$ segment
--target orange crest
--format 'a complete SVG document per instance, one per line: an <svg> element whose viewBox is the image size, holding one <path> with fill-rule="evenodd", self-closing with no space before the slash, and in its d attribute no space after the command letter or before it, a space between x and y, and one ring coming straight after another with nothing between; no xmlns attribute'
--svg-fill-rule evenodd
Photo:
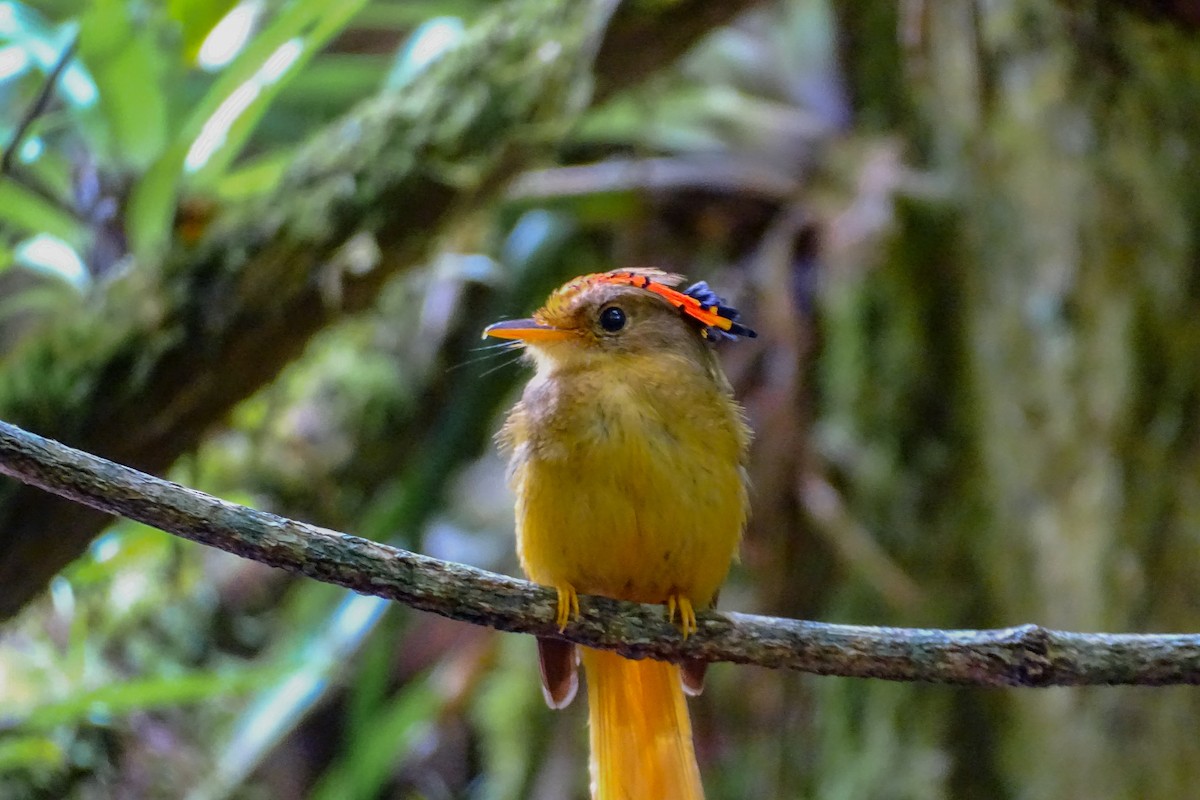
<svg viewBox="0 0 1200 800"><path fill-rule="evenodd" d="M599 283L618 284L633 286L653 293L659 296L686 316L700 323L702 336L706 338L717 338L756 337L756 332L736 321L739 315L737 310L729 306L703 281L694 284L682 292L672 288L670 284L678 283L683 278L662 271L649 269L616 271L584 277Z"/></svg>

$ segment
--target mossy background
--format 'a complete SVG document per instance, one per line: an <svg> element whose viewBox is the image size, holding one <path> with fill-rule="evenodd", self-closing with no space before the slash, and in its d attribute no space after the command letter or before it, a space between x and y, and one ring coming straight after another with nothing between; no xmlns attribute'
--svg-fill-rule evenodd
<svg viewBox="0 0 1200 800"><path fill-rule="evenodd" d="M706 279L740 308L761 337L722 347L722 359L755 427L753 520L722 607L857 624L981 628L1034 622L1072 630L1195 632L1200 620L1200 22L1185 4L1102 3L660 2L216 0L0 1L0 146L10 147L62 52L77 42L49 104L27 127L0 182L0 418L238 502L457 561L513 573L511 502L490 437L527 372L477 339L487 322L526 313L568 276L623 265L654 265ZM0 504L0 796L19 798L583 798L587 789L583 709L551 714L540 701L531 641L423 615L243 561L5 482ZM1195 689L980 690L804 676L725 664L690 708L709 798L1186 798L1200 760Z"/></svg>

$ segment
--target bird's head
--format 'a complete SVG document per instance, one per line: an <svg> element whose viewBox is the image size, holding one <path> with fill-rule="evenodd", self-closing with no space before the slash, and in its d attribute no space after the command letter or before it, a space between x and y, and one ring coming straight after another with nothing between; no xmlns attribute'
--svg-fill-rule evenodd
<svg viewBox="0 0 1200 800"><path fill-rule="evenodd" d="M681 291L674 289L683 277L650 268L583 275L558 288L531 318L499 322L485 328L485 336L514 340L530 347L537 362L555 364L584 361L607 354L654 353L693 353L708 340L755 336L755 332L737 322L738 312L725 304L703 281Z"/></svg>

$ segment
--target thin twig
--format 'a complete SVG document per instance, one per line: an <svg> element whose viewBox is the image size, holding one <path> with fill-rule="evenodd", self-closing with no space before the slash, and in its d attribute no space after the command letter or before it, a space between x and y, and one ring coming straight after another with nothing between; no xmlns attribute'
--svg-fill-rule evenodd
<svg viewBox="0 0 1200 800"><path fill-rule="evenodd" d="M1121 685L1200 684L1200 634L1089 634L1055 631L1032 625L996 630L932 630L839 625L729 613L702 613L698 632L684 642L661 608L584 596L580 616L561 637L588 646L616 650L628 656L675 660L685 657L794 669L819 674L984 686ZM119 514L185 538L281 568L462 621L508 631L555 637L555 595L551 590L508 577L428 557L233 504L65 446L0 421L0 472L102 511Z"/></svg>
<svg viewBox="0 0 1200 800"><path fill-rule="evenodd" d="M797 485L797 493L805 510L814 521L816 531L841 560L864 577L892 607L905 611L917 610L924 601L924 594L914 580L893 560L875 537L850 513L836 488L818 471L810 469L800 475Z"/></svg>
<svg viewBox="0 0 1200 800"><path fill-rule="evenodd" d="M795 196L801 185L800 179L752 162L723 159L665 158L612 159L593 164L530 170L516 179L506 194L509 199L529 202L591 195L608 192L634 192L657 193L698 189L757 197L770 201L783 202Z"/></svg>
<svg viewBox="0 0 1200 800"><path fill-rule="evenodd" d="M47 107L62 73L73 58L78 45L78 37L76 34L63 50L32 103L26 111L15 130L11 141L0 159L0 180L9 175L23 140L34 122L40 117Z"/></svg>

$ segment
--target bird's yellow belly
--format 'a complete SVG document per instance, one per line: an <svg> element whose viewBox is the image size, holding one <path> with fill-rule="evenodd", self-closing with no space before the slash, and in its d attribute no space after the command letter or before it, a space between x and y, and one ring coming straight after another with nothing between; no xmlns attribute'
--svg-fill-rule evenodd
<svg viewBox="0 0 1200 800"><path fill-rule="evenodd" d="M518 489L518 554L528 577L540 583L585 593L656 604L679 596L699 607L708 606L725 577L737 548L745 513L745 491L739 467L733 459L716 457L706 434L646 426L631 425L607 436L580 439L574 446L518 459L513 477Z"/></svg>

